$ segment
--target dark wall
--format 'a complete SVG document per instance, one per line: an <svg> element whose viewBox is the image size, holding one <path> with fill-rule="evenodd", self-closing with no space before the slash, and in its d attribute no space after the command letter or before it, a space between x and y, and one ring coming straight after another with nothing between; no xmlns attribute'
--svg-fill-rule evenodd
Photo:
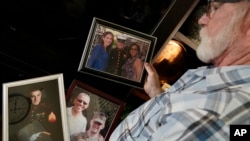
<svg viewBox="0 0 250 141"><path fill-rule="evenodd" d="M6 59L11 62L2 61L2 68L1 72L2 78L1 82L14 81L19 79L23 79L50 74L59 73L64 73L66 89L70 84L73 79L81 79L97 87L99 87L117 95L117 92L114 92L113 86L124 89L119 95L123 95L128 92L129 87L110 82L108 86L102 84L106 84L106 81L88 76L83 74L79 75L77 70L89 31L93 17L97 17L147 34L150 34L159 20L170 5L172 1L158 0L160 1L146 0L138 0L134 1L130 0L109 0L105 1L101 0L65 0L61 1L57 0L53 1L45 0L35 0L37 1L27 0L22 1L14 0L5 0L1 2L1 8L4 13L1 22L1 54L13 59ZM27 65L20 65L20 62L22 62ZM23 68L20 66L26 66Z"/></svg>
<svg viewBox="0 0 250 141"><path fill-rule="evenodd" d="M121 119L128 113L145 101L148 98L142 90L131 89L132 87L84 74L77 71L88 35L93 17L97 17L132 29L141 32L152 35L157 37L157 43L154 54L160 49L165 41L172 33L174 29L181 24L182 19L192 5L194 0L2 0L0 3L1 12L0 37L0 82L3 83L43 76L52 74L63 73L64 77L64 83L66 92L73 80L76 79L85 83L97 89L126 102L127 104ZM187 52L186 65L185 69L192 68L203 65L196 57L194 50L185 45ZM189 33L190 26L184 26L180 30ZM2 106L2 97L0 97L1 103Z"/></svg>
<svg viewBox="0 0 250 141"><path fill-rule="evenodd" d="M190 6L192 5L192 0L141 0L53 0L4 0L0 2L0 7L2 12L1 16L0 49L0 79L1 83L20 80L52 74L63 73L64 77L65 89L69 87L73 79L77 79L120 99L126 99L130 91L131 87L80 73L77 72L78 67L91 24L93 17L97 17L147 34L152 34L158 37L158 43L155 51L160 48L166 38L177 25ZM188 49L192 57L195 53L190 49ZM172 2L176 2L175 6L171 5ZM194 63L195 58L190 60ZM165 16L164 20L160 19ZM192 64L193 67L197 66ZM168 10L174 7L174 9Z"/></svg>

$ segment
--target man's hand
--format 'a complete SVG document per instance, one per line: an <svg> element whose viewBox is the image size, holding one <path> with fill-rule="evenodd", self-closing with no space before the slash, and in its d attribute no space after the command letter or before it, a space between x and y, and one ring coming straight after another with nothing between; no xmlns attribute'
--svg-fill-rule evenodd
<svg viewBox="0 0 250 141"><path fill-rule="evenodd" d="M144 87L145 92L152 98L156 96L156 95L161 93L165 91L161 88L161 87L158 74L154 67L150 64L146 63L144 65L146 70L148 74L148 75L145 82Z"/></svg>

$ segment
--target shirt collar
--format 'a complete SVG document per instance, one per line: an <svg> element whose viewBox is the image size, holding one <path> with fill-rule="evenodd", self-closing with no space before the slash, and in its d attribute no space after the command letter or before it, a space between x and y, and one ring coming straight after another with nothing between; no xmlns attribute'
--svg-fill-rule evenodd
<svg viewBox="0 0 250 141"><path fill-rule="evenodd" d="M250 66L233 66L217 67L213 67L209 66L211 67L203 67L196 69L198 70L194 72L194 75L200 76L205 78L207 90L210 91L220 89L231 86L244 84L245 83L250 83Z"/></svg>
<svg viewBox="0 0 250 141"><path fill-rule="evenodd" d="M201 86L203 90L204 88L209 91L211 91L216 90L235 85L238 85L246 83L250 83L250 66L228 66L220 67L208 66L204 66L196 69L190 69L179 78L166 92L171 93L178 91L181 91L188 88L195 88L192 86L198 86L199 90ZM196 84L200 83L199 84L199 85Z"/></svg>

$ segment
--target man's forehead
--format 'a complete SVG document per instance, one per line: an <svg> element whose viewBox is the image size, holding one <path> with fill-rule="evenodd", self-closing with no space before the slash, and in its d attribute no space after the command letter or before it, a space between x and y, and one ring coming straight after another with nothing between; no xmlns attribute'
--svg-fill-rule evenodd
<svg viewBox="0 0 250 141"><path fill-rule="evenodd" d="M89 95L85 93L79 93L77 97L89 97Z"/></svg>
<svg viewBox="0 0 250 141"><path fill-rule="evenodd" d="M244 0L208 0L208 2L224 2L227 3L225 2L231 3L243 1Z"/></svg>
<svg viewBox="0 0 250 141"><path fill-rule="evenodd" d="M87 95L78 95L78 97L77 98L82 100L85 101L85 102L90 100L90 97Z"/></svg>
<svg viewBox="0 0 250 141"><path fill-rule="evenodd" d="M41 94L41 91L39 90L34 90L29 93L33 94Z"/></svg>

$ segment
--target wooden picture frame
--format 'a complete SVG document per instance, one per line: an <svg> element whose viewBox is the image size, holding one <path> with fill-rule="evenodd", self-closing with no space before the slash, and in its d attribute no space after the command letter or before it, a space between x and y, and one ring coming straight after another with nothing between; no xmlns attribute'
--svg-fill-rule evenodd
<svg viewBox="0 0 250 141"><path fill-rule="evenodd" d="M77 71L84 73L97 77L113 81L134 87L141 88L143 87L144 81L146 76L146 72L144 68L144 62L150 62L151 60L154 49L156 42L156 38L150 35L139 32L104 20L94 17L92 23L86 44L85 45L80 63ZM121 53L117 51L113 56L110 49L118 49L118 43L120 40L119 36L123 38L124 47L124 52ZM105 38L104 37L108 32L114 35L110 37L113 42L105 43L103 44ZM115 56L122 56L122 58L114 59L117 62L113 65L110 60ZM133 57L133 50L136 50L136 57ZM137 48L129 47L136 44L138 44ZM134 61L139 62L135 65L131 65ZM136 66L138 71L134 71L134 66ZM112 69L111 66L116 66L116 69ZM110 44L104 48L105 44ZM137 74L134 76L130 74ZM127 66L125 64L127 60ZM130 50L128 49L133 48Z"/></svg>
<svg viewBox="0 0 250 141"><path fill-rule="evenodd" d="M84 116L85 116L87 120L87 124L86 131L89 129L91 120L94 112L101 112L105 114L106 115L106 119L105 126L100 132L101 135L107 140L114 129L119 122L120 118L121 115L126 103L107 94L80 81L75 79L71 84L67 92L66 98L67 100L67 108L73 107L74 105L74 101L80 93L84 93L88 95L89 95L90 99L89 105L87 109L86 109L82 112Z"/></svg>
<svg viewBox="0 0 250 141"><path fill-rule="evenodd" d="M55 74L46 76L11 82L5 83L3 85L3 140L7 141L28 140L32 138L34 139L43 136L48 140L69 140L65 107L66 107L65 100L65 95L63 79L63 74Z"/></svg>

